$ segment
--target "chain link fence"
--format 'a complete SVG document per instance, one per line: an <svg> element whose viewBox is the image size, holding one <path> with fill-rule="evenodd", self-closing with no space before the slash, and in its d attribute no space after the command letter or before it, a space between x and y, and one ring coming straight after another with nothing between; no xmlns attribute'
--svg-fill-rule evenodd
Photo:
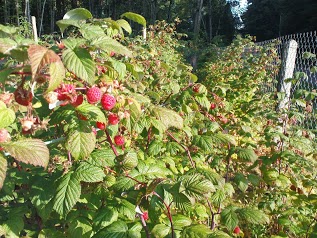
<svg viewBox="0 0 317 238"><path fill-rule="evenodd" d="M317 51L317 31L300 33L283 36L278 38L257 43L260 46L272 46L276 49L281 66L279 72L275 73L273 81L270 83L265 85L266 90L273 92L283 90L283 79L292 78L294 79L290 87L290 98L293 99L298 98L297 96L298 92L307 97L305 98L313 96L316 91L317 93L317 61L316 57ZM301 122L302 125L311 129L317 129L317 97L311 99L305 104L304 100L297 99L291 101L295 101L296 107L298 111L304 113L305 116ZM297 43L297 48L294 54L288 54L287 45L292 41ZM293 70L289 68L290 62L295 61L295 66ZM312 95L307 93L312 91ZM291 75L289 76L290 70L291 70ZM308 91L308 92L304 92L303 90Z"/></svg>

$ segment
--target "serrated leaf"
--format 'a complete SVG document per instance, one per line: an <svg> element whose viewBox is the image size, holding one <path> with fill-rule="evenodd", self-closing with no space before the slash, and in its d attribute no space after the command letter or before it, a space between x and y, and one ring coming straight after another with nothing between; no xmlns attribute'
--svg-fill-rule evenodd
<svg viewBox="0 0 317 238"><path fill-rule="evenodd" d="M93 220L95 225L100 229L101 228L109 226L109 225L118 220L118 214L117 210L111 207L105 207L103 208L98 210L98 211Z"/></svg>
<svg viewBox="0 0 317 238"><path fill-rule="evenodd" d="M210 199L215 206L219 207L226 198L226 195L224 190L222 189L217 189L215 193L213 193Z"/></svg>
<svg viewBox="0 0 317 238"><path fill-rule="evenodd" d="M127 224L125 222L121 221L118 221L114 222L110 225L93 236L93 238L127 238L128 228Z"/></svg>
<svg viewBox="0 0 317 238"><path fill-rule="evenodd" d="M184 229L181 235L181 238L207 238L209 234L213 233L212 232L207 226L200 224L198 225L192 225L184 228Z"/></svg>
<svg viewBox="0 0 317 238"><path fill-rule="evenodd" d="M148 152L149 154L154 156L160 153L163 146L163 143L160 141L153 140L150 144L148 148Z"/></svg>
<svg viewBox="0 0 317 238"><path fill-rule="evenodd" d="M115 160L116 157L112 149L110 148L106 148L102 149L99 149L95 151L91 154L91 157L92 159L88 161L98 166L104 167L107 166L114 166L115 164L114 160Z"/></svg>
<svg viewBox="0 0 317 238"><path fill-rule="evenodd" d="M242 173L237 173L235 176L234 180L238 186L239 189L243 192L245 192L248 188L248 181L244 176Z"/></svg>
<svg viewBox="0 0 317 238"><path fill-rule="evenodd" d="M63 19L56 22L56 24L60 28L61 34L62 32L62 35L65 30L66 29L70 26L74 26L78 28L80 28L80 27L83 22L83 20L79 20L67 19Z"/></svg>
<svg viewBox="0 0 317 238"><path fill-rule="evenodd" d="M210 235L209 233L208 238L230 238L232 237L228 234L222 231L218 230L215 231L213 231Z"/></svg>
<svg viewBox="0 0 317 238"><path fill-rule="evenodd" d="M70 211L80 198L81 190L80 182L77 178L76 174L72 172L70 172L66 174L60 179L59 184L56 191L56 196L55 196L53 209L62 216L64 216Z"/></svg>
<svg viewBox="0 0 317 238"><path fill-rule="evenodd" d="M212 137L211 137L207 135L197 135L193 137L193 139L192 143L197 146L204 150L207 153L212 151L214 143L213 142Z"/></svg>
<svg viewBox="0 0 317 238"><path fill-rule="evenodd" d="M128 233L128 237L131 238L141 238L141 233L142 229L143 229L141 224L139 223L137 223L129 229Z"/></svg>
<svg viewBox="0 0 317 238"><path fill-rule="evenodd" d="M254 208L247 207L245 208L237 209L236 212L240 217L248 223L255 224L262 224L269 223L269 218L264 212Z"/></svg>
<svg viewBox="0 0 317 238"><path fill-rule="evenodd" d="M68 70L75 74L78 77L82 79L92 85L95 81L95 72L96 68L95 63L92 58L90 54L86 49L77 47L73 49L68 49L64 51L62 56L64 64Z"/></svg>
<svg viewBox="0 0 317 238"><path fill-rule="evenodd" d="M61 61L57 61L50 64L49 72L50 76L48 88L47 88L46 92L49 92L55 90L62 82L65 77L65 69L63 64Z"/></svg>
<svg viewBox="0 0 317 238"><path fill-rule="evenodd" d="M18 46L17 42L16 42L13 40L9 38L1 38L0 41L0 53L7 54L9 54L12 49L14 49Z"/></svg>
<svg viewBox="0 0 317 238"><path fill-rule="evenodd" d="M242 148L238 147L236 148L236 152L238 156L238 157L245 161L251 162L255 162L258 158L258 157L254 151L253 149L249 148Z"/></svg>
<svg viewBox="0 0 317 238"><path fill-rule="evenodd" d="M210 103L208 99L205 95L202 96L195 96L196 101L201 105L199 106L201 106L207 109L208 111L210 107Z"/></svg>
<svg viewBox="0 0 317 238"><path fill-rule="evenodd" d="M30 45L28 49L28 56L30 60L32 73L32 77L34 78L36 74L40 73L40 72L45 66L54 62L60 62L61 60L60 58L54 51L42 46L38 45Z"/></svg>
<svg viewBox="0 0 317 238"><path fill-rule="evenodd" d="M87 162L81 162L81 163L77 169L76 169L75 173L79 181L90 182L90 183L103 181L103 179L105 176L103 169L99 167L94 165Z"/></svg>
<svg viewBox="0 0 317 238"><path fill-rule="evenodd" d="M120 19L116 21L118 25L130 34L132 33L132 29L130 25L127 21L123 19Z"/></svg>
<svg viewBox="0 0 317 238"><path fill-rule="evenodd" d="M38 139L22 139L15 142L10 142L4 143L1 145L4 149L6 151L13 157L17 160L23 162L23 163L32 164L32 165L45 167L48 165L49 159L49 151L45 143L42 141Z"/></svg>
<svg viewBox="0 0 317 238"><path fill-rule="evenodd" d="M0 82L5 82L8 78L8 76L15 70L11 68L6 68L2 70L0 70Z"/></svg>
<svg viewBox="0 0 317 238"><path fill-rule="evenodd" d="M122 168L125 170L130 170L137 166L138 162L138 160L137 153L134 151L131 151L127 152L124 156L124 160L122 162Z"/></svg>
<svg viewBox="0 0 317 238"><path fill-rule="evenodd" d="M4 158L2 154L0 154L0 189L2 189L4 182L4 181L6 177L7 165L7 161L5 157Z"/></svg>
<svg viewBox="0 0 317 238"><path fill-rule="evenodd" d="M101 36L105 35L104 31L100 26L89 24L85 24L81 26L79 30L85 39L91 40L95 38L97 38Z"/></svg>
<svg viewBox="0 0 317 238"><path fill-rule="evenodd" d="M76 111L77 111L88 119L94 121L102 122L107 124L108 122L108 121L105 116L102 110L98 107L94 105L87 103L82 103L82 104L77 107L76 106Z"/></svg>
<svg viewBox="0 0 317 238"><path fill-rule="evenodd" d="M12 109L8 108L4 107L6 108L1 108L0 111L0 128L4 128L9 126L15 121L16 115L15 117L15 113Z"/></svg>
<svg viewBox="0 0 317 238"><path fill-rule="evenodd" d="M173 111L173 110L158 106L154 106L152 110L153 114L157 117L157 119L161 121L167 129L171 127L174 127L178 129L182 129L183 127L183 119L177 112Z"/></svg>
<svg viewBox="0 0 317 238"><path fill-rule="evenodd" d="M233 230L238 224L238 217L236 213L237 208L232 206L229 206L222 210L221 215L221 222L227 227L229 231L233 231Z"/></svg>
<svg viewBox="0 0 317 238"><path fill-rule="evenodd" d="M127 12L123 14L122 13L121 18L125 17L129 19L130 20L134 21L140 24L144 27L146 27L146 21L144 17L138 14L130 12Z"/></svg>
<svg viewBox="0 0 317 238"><path fill-rule="evenodd" d="M235 136L229 135L231 134L226 134L219 132L218 133L214 133L210 135L214 142L220 144L227 144L229 143L233 145L236 145L237 143L234 137Z"/></svg>
<svg viewBox="0 0 317 238"><path fill-rule="evenodd" d="M180 177L179 180L181 183L184 189L181 188L182 192L188 196L191 197L197 198L199 199L205 196L208 196L210 193L215 191L215 188L211 181L210 181L206 179L202 175L198 174L193 174L189 175L185 175Z"/></svg>
<svg viewBox="0 0 317 238"><path fill-rule="evenodd" d="M180 230L182 230L184 227L189 226L192 224L192 220L188 217L180 214L177 214L173 216L173 224L175 228L175 229Z"/></svg>
<svg viewBox="0 0 317 238"><path fill-rule="evenodd" d="M164 224L156 224L152 230L151 233L156 238L163 238L167 236L171 230L172 229L168 226Z"/></svg>
<svg viewBox="0 0 317 238"><path fill-rule="evenodd" d="M116 207L118 211L119 214L124 216L130 220L134 220L136 214L135 209L135 205L124 199L122 199L118 205Z"/></svg>
<svg viewBox="0 0 317 238"><path fill-rule="evenodd" d="M86 132L75 130L70 133L67 139L66 144L66 149L71 152L72 156L76 159L80 159L87 158L95 148L96 138L93 132Z"/></svg>
<svg viewBox="0 0 317 238"><path fill-rule="evenodd" d="M86 238L90 238L93 232L92 227L91 221L84 217L77 217L76 219L72 221L69 225L68 232L71 238L72 237L77 237Z"/></svg>
<svg viewBox="0 0 317 238"><path fill-rule="evenodd" d="M132 52L126 47L121 44L117 41L108 36L102 36L91 40L90 45L91 45L96 47L107 52L111 52L112 51L118 54L125 55L129 57L132 57Z"/></svg>

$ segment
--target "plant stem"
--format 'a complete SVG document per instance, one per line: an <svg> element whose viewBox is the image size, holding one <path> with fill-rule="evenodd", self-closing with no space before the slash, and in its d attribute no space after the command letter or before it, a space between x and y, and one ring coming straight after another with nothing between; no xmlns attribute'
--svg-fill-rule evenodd
<svg viewBox="0 0 317 238"><path fill-rule="evenodd" d="M189 147L187 147L183 145L177 140L173 134L168 131L165 132L178 144L186 151L189 159L193 168L195 168L196 167L194 162L191 156L191 154L188 148Z"/></svg>
<svg viewBox="0 0 317 238"><path fill-rule="evenodd" d="M138 215L141 220L142 226L145 232L147 238L150 238L151 237L150 234L149 230L143 217L141 214L138 214Z"/></svg>
<svg viewBox="0 0 317 238"><path fill-rule="evenodd" d="M174 231L174 229L172 217L170 209L170 205L167 205L163 198L158 194L154 191L153 194L155 195L161 200L165 207L167 211L167 215L171 225L172 234L171 235L172 238L175 238Z"/></svg>
<svg viewBox="0 0 317 238"><path fill-rule="evenodd" d="M109 143L111 147L111 148L116 156L119 156L119 154L116 149L115 145L113 143L108 131L106 130L105 130L107 138L107 140Z"/></svg>

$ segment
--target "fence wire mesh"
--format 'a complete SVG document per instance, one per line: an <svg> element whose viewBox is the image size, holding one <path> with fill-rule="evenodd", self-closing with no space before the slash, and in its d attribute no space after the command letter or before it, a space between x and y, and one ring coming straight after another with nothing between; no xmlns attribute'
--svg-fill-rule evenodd
<svg viewBox="0 0 317 238"><path fill-rule="evenodd" d="M275 74L272 83L265 85L266 90L274 92L278 89L280 85L279 83L283 76L284 69L288 67L285 55L286 53L286 45L292 40L296 41L298 45L296 55L290 56L291 57L296 57L295 62L294 74L291 77L295 79L293 82L291 89L291 99L295 98L297 93L306 94L302 90L308 91L313 93L317 92L317 62L316 58L317 50L317 31L300 33L283 36L275 39L256 43L260 46L272 46L276 49L281 66L281 70ZM304 113L305 116L301 122L303 126L313 129L317 129L317 98L314 98L304 105L300 100L292 100L298 111Z"/></svg>

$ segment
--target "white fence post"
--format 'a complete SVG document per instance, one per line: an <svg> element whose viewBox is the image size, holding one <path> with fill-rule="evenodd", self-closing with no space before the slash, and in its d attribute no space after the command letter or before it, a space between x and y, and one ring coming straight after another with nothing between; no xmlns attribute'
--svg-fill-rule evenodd
<svg viewBox="0 0 317 238"><path fill-rule="evenodd" d="M31 20L32 18L32 27L34 39L35 42L38 43L38 38L37 29L36 20L35 16L32 16Z"/></svg>
<svg viewBox="0 0 317 238"><path fill-rule="evenodd" d="M279 89L278 91L285 94L284 96L279 103L278 108L280 111L288 108L289 100L290 100L291 88L292 83L290 82L285 82L285 80L293 77L294 70L295 66L296 56L298 45L298 43L294 40L290 40L290 41L286 43L284 50L284 55L282 59L281 75L279 85Z"/></svg>

